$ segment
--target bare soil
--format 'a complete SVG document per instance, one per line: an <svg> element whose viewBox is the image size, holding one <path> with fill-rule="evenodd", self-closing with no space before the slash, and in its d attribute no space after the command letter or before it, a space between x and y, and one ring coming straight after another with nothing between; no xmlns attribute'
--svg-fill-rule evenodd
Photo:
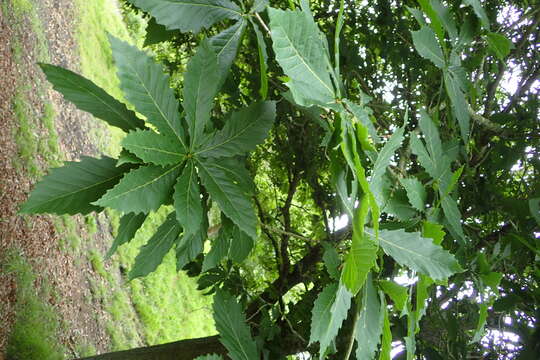
<svg viewBox="0 0 540 360"><path fill-rule="evenodd" d="M15 249L31 263L37 276L36 289L45 281L52 284L56 296L47 299L56 309L64 322L66 331L58 339L76 356L75 343L93 344L99 353L109 349L110 343L104 329L109 315L104 310L102 304L93 303L90 291L89 279L100 281L86 258L82 255L71 254L60 248L59 240L63 234L56 233L51 216L22 216L17 214L18 207L26 200L35 180L28 177L25 170L15 164L19 154L15 138L19 124L14 112L13 98L21 84L27 87L25 92L32 118L39 119L43 117L43 102L48 101L53 104L56 112L56 131L65 160L77 159L82 154L96 154L96 148L87 135L95 121L68 104L48 86L41 71L37 66L38 54L36 34L31 31L30 19L16 19L0 11L0 268L9 249ZM51 63L76 70L78 66L77 48L74 37L76 13L72 0L40 0L32 3L40 5L38 11L48 45ZM14 276L0 272L0 360L5 349L9 332L15 320L14 306L16 301L17 285ZM92 246L104 250L110 242L110 227L104 216L99 216L98 233L93 236ZM15 42L22 48L22 59L16 63L14 54ZM37 137L45 138L48 134L44 127L37 126L34 130ZM38 155L36 160L44 171L47 167L46 160ZM82 225L82 217L78 221Z"/></svg>

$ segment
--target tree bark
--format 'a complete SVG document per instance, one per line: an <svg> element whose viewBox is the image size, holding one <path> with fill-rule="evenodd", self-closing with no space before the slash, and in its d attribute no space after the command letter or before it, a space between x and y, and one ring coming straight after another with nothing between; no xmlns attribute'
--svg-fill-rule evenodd
<svg viewBox="0 0 540 360"><path fill-rule="evenodd" d="M214 336L183 340L164 344L131 349L129 350L107 353L79 359L80 360L192 360L199 356L213 353L225 356L226 350L220 342L218 334Z"/></svg>

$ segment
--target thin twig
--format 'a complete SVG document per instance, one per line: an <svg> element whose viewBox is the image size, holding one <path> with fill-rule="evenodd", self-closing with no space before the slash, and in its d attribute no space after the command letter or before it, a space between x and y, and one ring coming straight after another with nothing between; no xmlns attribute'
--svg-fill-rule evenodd
<svg viewBox="0 0 540 360"><path fill-rule="evenodd" d="M271 226L270 225L262 224L262 226L271 231L275 233L276 233L293 237L309 242L313 242L312 241L311 239L298 234L292 232L288 232Z"/></svg>
<svg viewBox="0 0 540 360"><path fill-rule="evenodd" d="M255 16L259 22L265 30L269 37L270 35L271 37L271 32L270 30L258 13L255 13Z"/></svg>

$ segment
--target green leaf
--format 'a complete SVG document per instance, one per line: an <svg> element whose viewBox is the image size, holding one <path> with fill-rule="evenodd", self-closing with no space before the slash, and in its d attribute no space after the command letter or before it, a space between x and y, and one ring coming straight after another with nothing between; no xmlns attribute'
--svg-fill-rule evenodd
<svg viewBox="0 0 540 360"><path fill-rule="evenodd" d="M173 165L183 161L187 150L174 138L158 134L151 130L138 130L134 132L130 132L122 141L122 146L130 152L147 163L151 163L162 166Z"/></svg>
<svg viewBox="0 0 540 360"><path fill-rule="evenodd" d="M102 207L91 204L98 199L109 189L118 183L129 167L116 167L116 160L108 157L99 159L83 156L80 162L65 162L63 167L52 169L49 175L45 176L35 187L28 199L22 206L19 212L30 214L48 213L73 215L77 213L87 214L93 211L101 211Z"/></svg>
<svg viewBox="0 0 540 360"><path fill-rule="evenodd" d="M485 330L485 325L487 321L488 311L488 304L486 303L482 303L480 304L479 305L479 315L476 329L472 339L469 343L474 343L480 341L484 334Z"/></svg>
<svg viewBox="0 0 540 360"><path fill-rule="evenodd" d="M143 161L132 153L125 149L122 149L119 155L116 165L118 167L125 164L141 164L144 162Z"/></svg>
<svg viewBox="0 0 540 360"><path fill-rule="evenodd" d="M485 285L487 285L498 297L499 293L499 289L498 288L503 276L503 274L499 272L491 272L484 274L480 274L480 277Z"/></svg>
<svg viewBox="0 0 540 360"><path fill-rule="evenodd" d="M536 220L537 223L540 227L540 198L532 198L528 200L529 209L532 217Z"/></svg>
<svg viewBox="0 0 540 360"><path fill-rule="evenodd" d="M392 300L396 309L401 313L406 310L406 306L408 299L408 292L407 288L400 285L392 281L383 280L379 282L380 286L383 290Z"/></svg>
<svg viewBox="0 0 540 360"><path fill-rule="evenodd" d="M438 224L431 223L427 221L424 221L422 231L422 236L426 238L430 238L433 239L434 244L439 245L441 244L446 234L443 230L443 226Z"/></svg>
<svg viewBox="0 0 540 360"><path fill-rule="evenodd" d="M377 295L370 274L362 291L362 298L361 305L358 310L359 312L359 318L356 324L354 335L357 344L356 353L356 359L373 359L379 343L382 330L380 318L380 312L381 310Z"/></svg>
<svg viewBox="0 0 540 360"><path fill-rule="evenodd" d="M186 148L183 130L180 119L178 102L175 97L173 91L169 86L169 76L164 74L162 66L158 64L144 52L112 36L109 36L114 59L118 70L117 74L120 80L120 86L127 100L135 106L136 110L146 117L147 121L154 125L160 133L174 137Z"/></svg>
<svg viewBox="0 0 540 360"><path fill-rule="evenodd" d="M179 35L179 31L175 30L169 30L163 25L157 23L155 18L151 17L146 28L146 33L143 46L144 47L166 41L171 41L177 35Z"/></svg>
<svg viewBox="0 0 540 360"><path fill-rule="evenodd" d="M243 188L234 182L234 179L214 162L209 160L198 160L199 175L202 182L214 201L219 205L221 211L239 227L239 228L255 240L257 237L256 227L257 221L250 199L245 193Z"/></svg>
<svg viewBox="0 0 540 360"><path fill-rule="evenodd" d="M174 188L173 200L178 222L181 224L184 230L184 236L190 235L200 231L202 220L203 222L203 210L200 196L200 191L198 181L198 177L193 162L189 161L178 179Z"/></svg>
<svg viewBox="0 0 540 360"><path fill-rule="evenodd" d="M424 58L429 60L435 64L439 68L444 68L446 63L441 49L438 41L434 33L430 28L426 26L422 26L420 30L411 32L412 34L413 43L418 53Z"/></svg>
<svg viewBox="0 0 540 360"><path fill-rule="evenodd" d="M420 211L425 211L425 205L427 197L427 194L423 185L417 178L401 178L400 182L407 192L407 196L411 205Z"/></svg>
<svg viewBox="0 0 540 360"><path fill-rule="evenodd" d="M142 212L145 213L155 210L162 204L166 202L170 197L173 186L180 171L180 164L166 168L154 165L147 165L131 171L123 177L119 183L113 188L106 192L104 196L92 203L104 207L110 207L126 213L133 212L138 213Z"/></svg>
<svg viewBox="0 0 540 360"><path fill-rule="evenodd" d="M462 242L466 241L465 240L465 235L461 223L461 214L456 201L452 197L448 195L449 196L444 196L441 200L441 205L443 209L446 218L449 224L450 228L454 233L458 235L458 239Z"/></svg>
<svg viewBox="0 0 540 360"><path fill-rule="evenodd" d="M213 354L209 354L211 355L206 355L200 356L194 359L197 360L223 360L223 358L219 355Z"/></svg>
<svg viewBox="0 0 540 360"><path fill-rule="evenodd" d="M251 335L250 330L246 323L245 315L242 311L241 305L236 301L236 299L224 291L221 290L215 293L213 307L214 313L214 317L216 328L219 333L221 342L228 351L228 355L233 360L248 360L259 359L259 355L256 344Z"/></svg>
<svg viewBox="0 0 540 360"><path fill-rule="evenodd" d="M216 54L218 62L218 66L220 74L220 84L226 79L228 72L236 57L237 53L246 24L246 20L242 19L235 24L209 39L209 45Z"/></svg>
<svg viewBox="0 0 540 360"><path fill-rule="evenodd" d="M340 275L339 271L339 267L341 264L338 254L335 248L327 242L323 242L322 244L325 250L323 256L323 260L326 268L331 278L335 280L339 280Z"/></svg>
<svg viewBox="0 0 540 360"><path fill-rule="evenodd" d="M424 13L429 17L430 21L429 25L437 35L438 39L442 42L444 41L444 32L441 20L438 15L435 11L432 6L432 2L428 0L418 0Z"/></svg>
<svg viewBox="0 0 540 360"><path fill-rule="evenodd" d="M472 6L474 11L480 20L482 24L482 25L485 29L489 30L490 24L489 19L479 0L463 0L464 4Z"/></svg>
<svg viewBox="0 0 540 360"><path fill-rule="evenodd" d="M133 111L128 110L126 106L111 96L91 81L75 73L57 66L46 64L39 64L46 76L48 81L52 83L54 89L58 91L63 95L65 99L73 103L78 109L88 112L94 116L105 121L112 126L118 127L126 132L139 128L143 129L145 126L143 121L137 117Z"/></svg>
<svg viewBox="0 0 540 360"><path fill-rule="evenodd" d="M258 26L255 22L250 19L250 21L255 32L258 46L259 62L260 84L260 88L259 92L263 100L266 99L268 91L268 76L267 72L268 68L267 62L268 60L267 49L265 41L263 35L260 30Z"/></svg>
<svg viewBox="0 0 540 360"><path fill-rule="evenodd" d="M186 236L182 236L178 238L176 245L176 268L178 272L187 264L192 261L196 259L199 254L203 251L203 244L206 237L207 228L207 224L203 222L202 230L196 233Z"/></svg>
<svg viewBox="0 0 540 360"><path fill-rule="evenodd" d="M273 48L276 55L276 59L290 80L286 85L290 88L296 103L302 106L320 105L325 106L335 103L335 93L330 74L331 69L327 47L326 40L311 17L306 13L299 11L285 11L268 8L268 12L270 19L271 36L273 41Z"/></svg>
<svg viewBox="0 0 540 360"><path fill-rule="evenodd" d="M451 39L458 39L458 33L455 21L452 15L447 7L443 5L439 0L431 0L431 6L436 13L442 24L450 36Z"/></svg>
<svg viewBox="0 0 540 360"><path fill-rule="evenodd" d="M230 247L231 241L231 236L233 224L228 218L222 217L222 224L217 237L212 243L211 249L208 253L204 258L202 269L202 272L206 272L206 271L215 267L228 255Z"/></svg>
<svg viewBox="0 0 540 360"><path fill-rule="evenodd" d="M250 13L260 12L264 11L269 4L269 0L254 0L253 3L253 5L250 11Z"/></svg>
<svg viewBox="0 0 540 360"><path fill-rule="evenodd" d="M389 318L388 311L385 300L384 296L380 291L381 306L381 310L383 314L382 327L382 336L380 353L379 360L391 360L392 340L392 335Z"/></svg>
<svg viewBox="0 0 540 360"><path fill-rule="evenodd" d="M239 229L238 226L234 226L231 236L231 242L228 255L228 258L232 260L237 263L243 262L248 256L252 249L254 244L253 239L244 232Z"/></svg>
<svg viewBox="0 0 540 360"><path fill-rule="evenodd" d="M226 19L238 19L242 17L241 9L237 5L230 1L226 0L129 0L132 4L145 11L150 13L158 23L165 25L169 29L179 29L183 32L189 32L198 33L202 28L207 28L220 21Z"/></svg>
<svg viewBox="0 0 540 360"><path fill-rule="evenodd" d="M142 225L148 215L143 213L141 214L128 213L123 216L120 220L117 236L115 238L111 247L107 253L105 258L110 258L114 253L119 246L132 240L134 237L137 231Z"/></svg>
<svg viewBox="0 0 540 360"><path fill-rule="evenodd" d="M361 106L347 99L344 99L343 102L347 105L347 109L353 114L355 118L367 128L370 136L375 143L379 143L380 139L378 135L374 125L370 117L371 113L372 113L371 109L365 106Z"/></svg>
<svg viewBox="0 0 540 360"><path fill-rule="evenodd" d="M417 333L420 328L420 319L424 316L426 312L427 300L429 297L428 291L430 286L434 283L432 279L420 273L419 279L416 285L416 309L415 314L416 323L415 327Z"/></svg>
<svg viewBox="0 0 540 360"><path fill-rule="evenodd" d="M230 119L227 120L224 127L216 133L196 151L195 155L215 158L242 155L249 151L254 150L257 145L263 142L272 126L275 118L276 112L275 102L271 101L255 103L232 114Z"/></svg>
<svg viewBox="0 0 540 360"><path fill-rule="evenodd" d="M346 317L351 304L352 295L343 285L339 285L334 283L326 286L315 301L312 313L310 338L309 343L312 344L316 342L320 342L320 359L324 358L325 351L336 336L342 324Z"/></svg>
<svg viewBox="0 0 540 360"><path fill-rule="evenodd" d="M203 133L210 117L214 99L219 89L220 75L218 64L218 59L215 53L210 47L207 41L203 41L199 46L195 55L189 60L186 71L184 75L183 101L190 138L190 149L192 149L201 142Z"/></svg>
<svg viewBox="0 0 540 360"><path fill-rule="evenodd" d="M496 33L491 33L491 32L487 34L487 40L489 49L501 60L507 57L510 53L510 52L514 47L513 43L507 38L504 35Z"/></svg>
<svg viewBox="0 0 540 360"><path fill-rule="evenodd" d="M343 284L351 291L353 295L357 294L364 284L371 269L375 264L377 257L378 246L377 241L365 236L364 228L370 205L370 201L367 196L363 196L360 200L360 205L353 220L353 233L351 249L346 257L341 279Z"/></svg>
<svg viewBox="0 0 540 360"><path fill-rule="evenodd" d="M444 71L444 80L447 93L451 101L453 113L459 124L461 135L465 144L467 144L468 140L470 123L469 107L464 93L462 89L458 77L450 71Z"/></svg>
<svg viewBox="0 0 540 360"><path fill-rule="evenodd" d="M160 226L155 233L141 249L135 260L134 266L129 273L128 277L130 280L147 275L152 272L161 264L163 259L172 247L179 235L181 230L180 224L176 220L176 216L174 212L171 212Z"/></svg>
<svg viewBox="0 0 540 360"><path fill-rule="evenodd" d="M382 193L382 186L383 176L396 150L400 147L403 140L403 136L405 125L395 131L379 153L374 165L370 181L370 186L379 205L382 207L386 202Z"/></svg>
<svg viewBox="0 0 540 360"><path fill-rule="evenodd" d="M427 275L436 280L443 280L456 273L463 270L452 254L435 244L430 239L422 238L419 232L409 233L401 229L399 230L381 230L379 234L379 243L386 254L390 256L401 265L406 266L413 270ZM375 234L369 233L373 238Z"/></svg>

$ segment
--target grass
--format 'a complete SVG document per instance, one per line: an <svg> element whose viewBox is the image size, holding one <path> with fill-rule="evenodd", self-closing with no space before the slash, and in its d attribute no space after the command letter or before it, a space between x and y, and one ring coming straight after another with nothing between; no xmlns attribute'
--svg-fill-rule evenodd
<svg viewBox="0 0 540 360"><path fill-rule="evenodd" d="M45 301L53 296L51 289L45 279L45 285L40 288L36 289L35 284L36 277L31 266L23 257L12 250L10 253L2 271L13 274L16 278L17 288L16 321L8 339L6 353L7 359L18 360L51 360L62 359L66 350L56 342L57 335L61 329L61 324L54 308Z"/></svg>

